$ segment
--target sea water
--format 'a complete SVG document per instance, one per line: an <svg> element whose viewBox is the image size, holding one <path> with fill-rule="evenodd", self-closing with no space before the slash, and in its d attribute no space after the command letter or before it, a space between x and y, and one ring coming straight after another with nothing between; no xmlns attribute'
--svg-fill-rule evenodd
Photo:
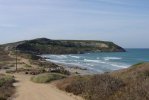
<svg viewBox="0 0 149 100"><path fill-rule="evenodd" d="M148 62L149 60L149 49L126 49L127 52L115 52L107 53L101 52L95 53L77 54L59 55L42 55L42 57L46 57L47 59L45 60L57 63L65 64L74 65L84 68L88 69L89 71L101 73L103 72L107 72L121 69L130 67L132 65L141 62Z"/></svg>

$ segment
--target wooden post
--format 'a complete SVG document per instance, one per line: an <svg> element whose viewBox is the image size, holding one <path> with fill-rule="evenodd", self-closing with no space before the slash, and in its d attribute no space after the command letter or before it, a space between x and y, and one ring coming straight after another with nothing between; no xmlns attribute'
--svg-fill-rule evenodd
<svg viewBox="0 0 149 100"><path fill-rule="evenodd" d="M18 63L17 58L17 46L15 51L16 57L16 73L18 69L17 66L18 68L17 63Z"/></svg>

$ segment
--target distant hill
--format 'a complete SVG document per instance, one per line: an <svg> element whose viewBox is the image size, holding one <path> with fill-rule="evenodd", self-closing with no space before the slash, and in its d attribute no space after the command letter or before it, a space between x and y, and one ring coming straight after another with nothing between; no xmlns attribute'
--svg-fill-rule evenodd
<svg viewBox="0 0 149 100"><path fill-rule="evenodd" d="M22 52L34 54L78 54L90 52L125 52L125 50L121 47L117 45L112 42L103 41L99 41L83 40L53 40L45 38L38 38L36 39L23 41L12 43L6 44L2 46L7 47L6 49L15 49L15 47Z"/></svg>

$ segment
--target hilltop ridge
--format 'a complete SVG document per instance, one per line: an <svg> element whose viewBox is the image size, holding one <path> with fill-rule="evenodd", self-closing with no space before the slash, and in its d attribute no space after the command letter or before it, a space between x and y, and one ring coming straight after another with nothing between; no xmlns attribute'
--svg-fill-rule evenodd
<svg viewBox="0 0 149 100"><path fill-rule="evenodd" d="M104 41L85 40L53 40L45 38L37 38L37 39L21 41L19 42L11 43L3 45L4 46L10 49L14 49L16 46L18 50L19 50L26 53L37 54L79 54L89 52L125 52L125 49L117 45L112 42Z"/></svg>

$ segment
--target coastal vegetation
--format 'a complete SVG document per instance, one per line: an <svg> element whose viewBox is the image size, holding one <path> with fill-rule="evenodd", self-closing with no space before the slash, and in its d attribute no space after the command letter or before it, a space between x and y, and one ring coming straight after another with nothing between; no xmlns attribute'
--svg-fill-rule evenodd
<svg viewBox="0 0 149 100"><path fill-rule="evenodd" d="M5 51L3 47L0 46L0 69L6 69L12 67L13 67L13 63L11 63L15 60L8 55L10 53L6 51Z"/></svg>
<svg viewBox="0 0 149 100"><path fill-rule="evenodd" d="M83 40L52 40L45 38L39 38L37 39L24 41L13 43L7 44L3 46L9 47L9 49L16 49L20 51L20 52L34 54L38 55L39 54L79 54L89 52L124 52L125 50L121 47L117 45L112 42L104 41L99 41Z"/></svg>
<svg viewBox="0 0 149 100"><path fill-rule="evenodd" d="M15 83L14 77L2 74L0 74L0 100L6 100L11 96L14 94L15 90L13 86L14 81Z"/></svg>
<svg viewBox="0 0 149 100"><path fill-rule="evenodd" d="M141 63L143 64L138 64L131 67L130 68L117 71L110 73L106 73L98 75L84 76L80 76L70 77L65 79L58 83L57 82L57 87L62 90L72 93L76 95L79 95L83 97L87 100L149 100L149 85L148 87L149 79L149 63Z"/></svg>
<svg viewBox="0 0 149 100"><path fill-rule="evenodd" d="M46 73L44 74L40 74L32 77L31 80L32 81L36 83L50 83L52 81L61 79L66 78L66 76L62 74L54 73Z"/></svg>

